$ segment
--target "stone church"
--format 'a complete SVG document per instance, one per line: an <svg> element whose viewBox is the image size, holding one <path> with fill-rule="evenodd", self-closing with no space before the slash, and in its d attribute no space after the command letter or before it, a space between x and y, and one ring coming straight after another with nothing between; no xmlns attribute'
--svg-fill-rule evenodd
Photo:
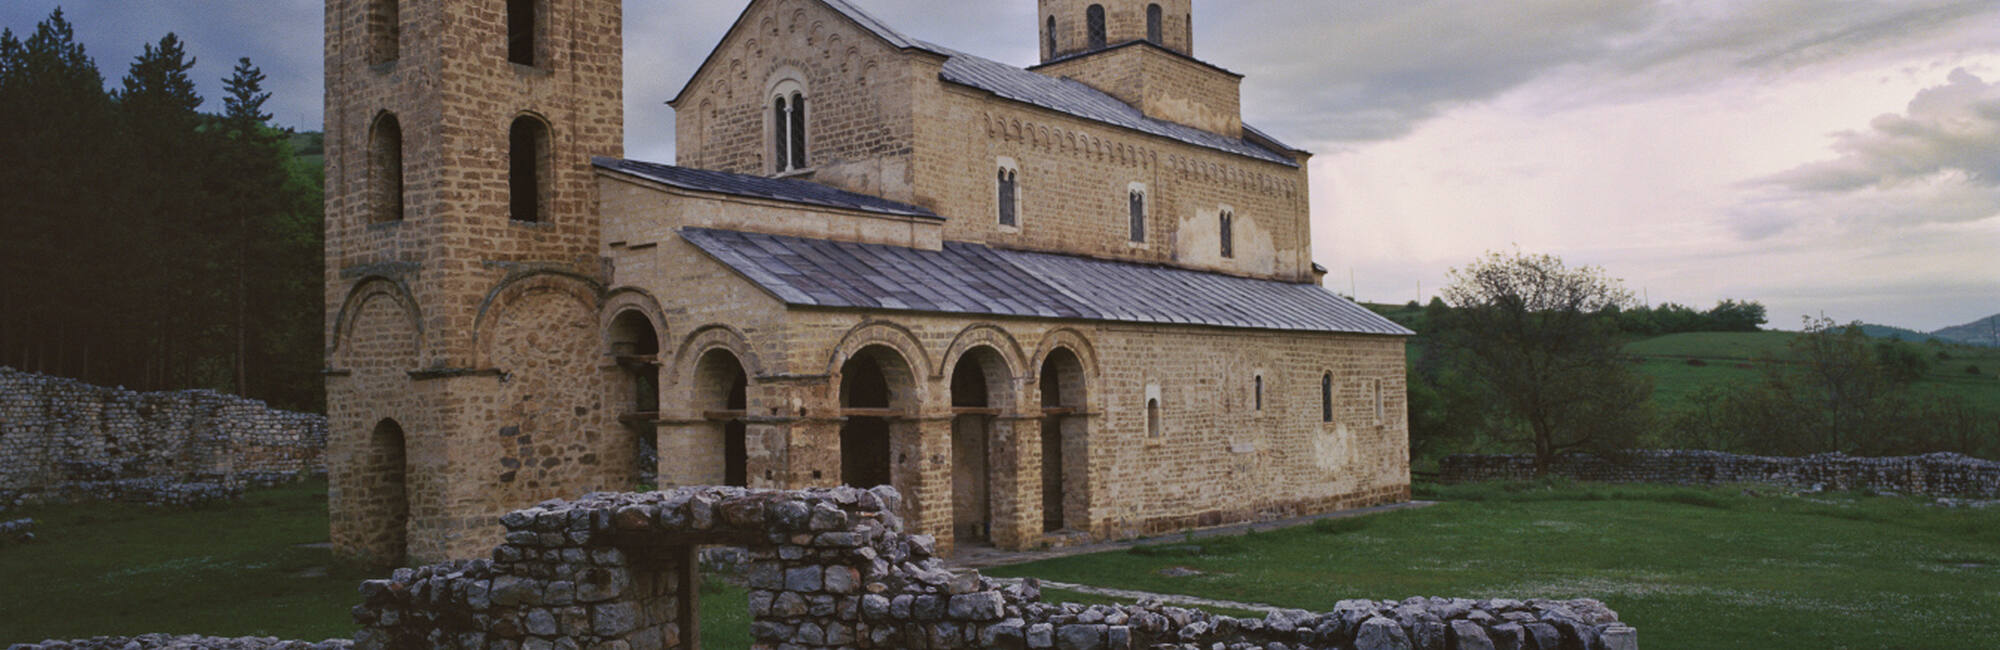
<svg viewBox="0 0 2000 650"><path fill-rule="evenodd" d="M676 164L624 159L621 0L327 0L325 48L327 173L326 327L333 543L343 554L384 563L477 556L499 541L498 514L547 499L655 485L723 484L762 488L894 485L906 527L937 536L940 548L1056 546L1403 501L1409 497L1404 342L1410 332L1324 289L1312 255L1306 153L1241 121L1239 75L1195 57L1191 0L1039 0L1039 64L1025 69L915 39L842 0L752 0L675 99Z"/></svg>

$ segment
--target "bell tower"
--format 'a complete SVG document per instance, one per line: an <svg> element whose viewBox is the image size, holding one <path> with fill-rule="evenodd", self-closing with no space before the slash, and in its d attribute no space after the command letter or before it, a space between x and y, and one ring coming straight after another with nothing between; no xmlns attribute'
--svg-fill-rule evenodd
<svg viewBox="0 0 2000 650"><path fill-rule="evenodd" d="M530 495L494 486L503 472L487 439L508 428L505 395L512 371L493 354L493 326L522 281L533 281L578 295L579 309L594 310L592 288L603 282L591 156L622 156L622 0L325 0L326 260L327 376L333 541L339 553L380 562L433 561L483 550L493 514ZM554 478L534 483L535 491L568 493L575 487Z"/></svg>
<svg viewBox="0 0 2000 650"><path fill-rule="evenodd" d="M1043 63L1136 41L1148 41L1184 55L1193 56L1191 0L1039 0L1040 49Z"/></svg>

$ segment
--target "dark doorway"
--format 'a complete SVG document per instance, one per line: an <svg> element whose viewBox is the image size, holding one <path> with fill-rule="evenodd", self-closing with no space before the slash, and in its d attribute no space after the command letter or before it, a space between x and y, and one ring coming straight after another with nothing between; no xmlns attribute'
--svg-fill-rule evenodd
<svg viewBox="0 0 2000 650"><path fill-rule="evenodd" d="M374 485L367 510L377 513L380 525L373 539L368 540L368 546L379 564L386 566L401 566L407 557L407 533L410 511L410 504L407 488L407 450L405 432L395 420L383 419L371 432L365 480Z"/></svg>
<svg viewBox="0 0 2000 650"><path fill-rule="evenodd" d="M1087 514L1088 457L1084 410L1087 399L1083 367L1078 357L1067 348L1059 348L1047 355L1039 374L1043 417L1041 423L1041 474L1043 527L1046 532L1085 527Z"/></svg>
<svg viewBox="0 0 2000 650"><path fill-rule="evenodd" d="M747 410L747 374L739 358L729 350L717 348L703 354L695 368L694 404L713 428L707 430L699 458L720 459L720 472L709 469L696 474L709 476L708 481L720 481L722 485L748 487Z"/></svg>
<svg viewBox="0 0 2000 650"><path fill-rule="evenodd" d="M840 402L845 420L841 428L841 481L847 485L866 488L881 485L893 485L893 420L899 413L895 408L891 385L891 374L900 383L910 382L910 374L898 355L884 348L872 347L863 350L842 366Z"/></svg>
<svg viewBox="0 0 2000 650"><path fill-rule="evenodd" d="M1005 363L992 348L981 347L968 352L962 356L954 370L951 385L953 450L952 455L952 476L954 504L954 540L961 545L983 544L991 541L992 511L992 448L1000 406L1006 403L1011 379Z"/></svg>

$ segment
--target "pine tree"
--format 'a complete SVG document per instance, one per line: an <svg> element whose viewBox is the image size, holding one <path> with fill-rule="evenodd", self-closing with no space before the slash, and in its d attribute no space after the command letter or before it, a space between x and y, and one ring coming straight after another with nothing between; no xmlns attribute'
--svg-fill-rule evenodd
<svg viewBox="0 0 2000 650"><path fill-rule="evenodd" d="M217 267L227 231L209 208L212 204L203 183L211 153L197 131L201 118L197 110L203 102L189 74L196 62L187 56L179 38L170 32L155 45L148 45L132 63L116 97L127 133L138 152L127 183L136 192L124 226L143 237L144 246L125 252L126 268L115 270L118 276L107 280L138 292L129 299L152 317L151 358L156 366L149 384L154 387L214 385L217 378L201 372L200 362L213 356L224 333L213 327L217 314L227 314L226 269Z"/></svg>

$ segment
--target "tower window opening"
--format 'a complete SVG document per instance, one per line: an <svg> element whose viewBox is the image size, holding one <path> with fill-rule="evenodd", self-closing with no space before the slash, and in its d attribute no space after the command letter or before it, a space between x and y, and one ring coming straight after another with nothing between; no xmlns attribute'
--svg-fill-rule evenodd
<svg viewBox="0 0 2000 650"><path fill-rule="evenodd" d="M789 161L789 139L782 134L788 132L789 103L788 99L781 96L774 100L773 114L774 120L774 131L778 134L774 139L775 148L774 153L775 170L779 172L783 172L792 168Z"/></svg>
<svg viewBox="0 0 2000 650"><path fill-rule="evenodd" d="M999 223L1004 226L1018 226L1016 193L1017 189L1017 171L1002 167L998 173L998 187L997 194Z"/></svg>
<svg viewBox="0 0 2000 650"><path fill-rule="evenodd" d="M1220 253L1223 258L1234 258L1233 241L1233 213L1226 210L1221 213L1219 218L1220 226L1219 238Z"/></svg>
<svg viewBox="0 0 2000 650"><path fill-rule="evenodd" d="M382 223L401 221L405 215L402 143L403 139L398 120L393 114L385 113L376 120L371 137L370 148L371 222Z"/></svg>
<svg viewBox="0 0 2000 650"><path fill-rule="evenodd" d="M801 93L794 92L791 97L792 109L789 134L791 147L791 158L794 168L801 169L808 167L807 144L806 133L807 105L806 100Z"/></svg>
<svg viewBox="0 0 2000 650"><path fill-rule="evenodd" d="M510 130L509 182L511 219L532 224L543 221L547 196L546 184L548 180L549 140L548 128L542 121L530 116L521 116L514 121Z"/></svg>
<svg viewBox="0 0 2000 650"><path fill-rule="evenodd" d="M1105 11L1103 5L1093 4L1087 8L1087 24L1089 48L1093 50L1103 49L1107 44Z"/></svg>
<svg viewBox="0 0 2000 650"><path fill-rule="evenodd" d="M513 63L530 66L536 65L537 25L537 0L508 0L507 9L508 49L508 60Z"/></svg>
<svg viewBox="0 0 2000 650"><path fill-rule="evenodd" d="M1057 28L1056 18L1050 15L1047 19L1046 40L1047 56L1051 58L1055 57L1058 51Z"/></svg>
<svg viewBox="0 0 2000 650"><path fill-rule="evenodd" d="M1147 400L1146 410L1147 418L1147 430L1150 438L1160 438L1163 434L1163 425L1160 404L1157 398Z"/></svg>
<svg viewBox="0 0 2000 650"><path fill-rule="evenodd" d="M399 58L400 24L399 0L375 0L368 5L368 10L365 18L368 37L368 64L373 65L394 61Z"/></svg>
<svg viewBox="0 0 2000 650"><path fill-rule="evenodd" d="M1254 377L1254 410L1261 411L1264 407L1264 379L1261 374Z"/></svg>
<svg viewBox="0 0 2000 650"><path fill-rule="evenodd" d="M1147 7L1147 40L1155 44L1162 44L1164 36L1163 11L1161 5L1154 3Z"/></svg>
<svg viewBox="0 0 2000 650"><path fill-rule="evenodd" d="M1143 243L1146 239L1145 208L1145 196L1143 191L1135 189L1130 192L1129 201L1130 241L1137 243Z"/></svg>

